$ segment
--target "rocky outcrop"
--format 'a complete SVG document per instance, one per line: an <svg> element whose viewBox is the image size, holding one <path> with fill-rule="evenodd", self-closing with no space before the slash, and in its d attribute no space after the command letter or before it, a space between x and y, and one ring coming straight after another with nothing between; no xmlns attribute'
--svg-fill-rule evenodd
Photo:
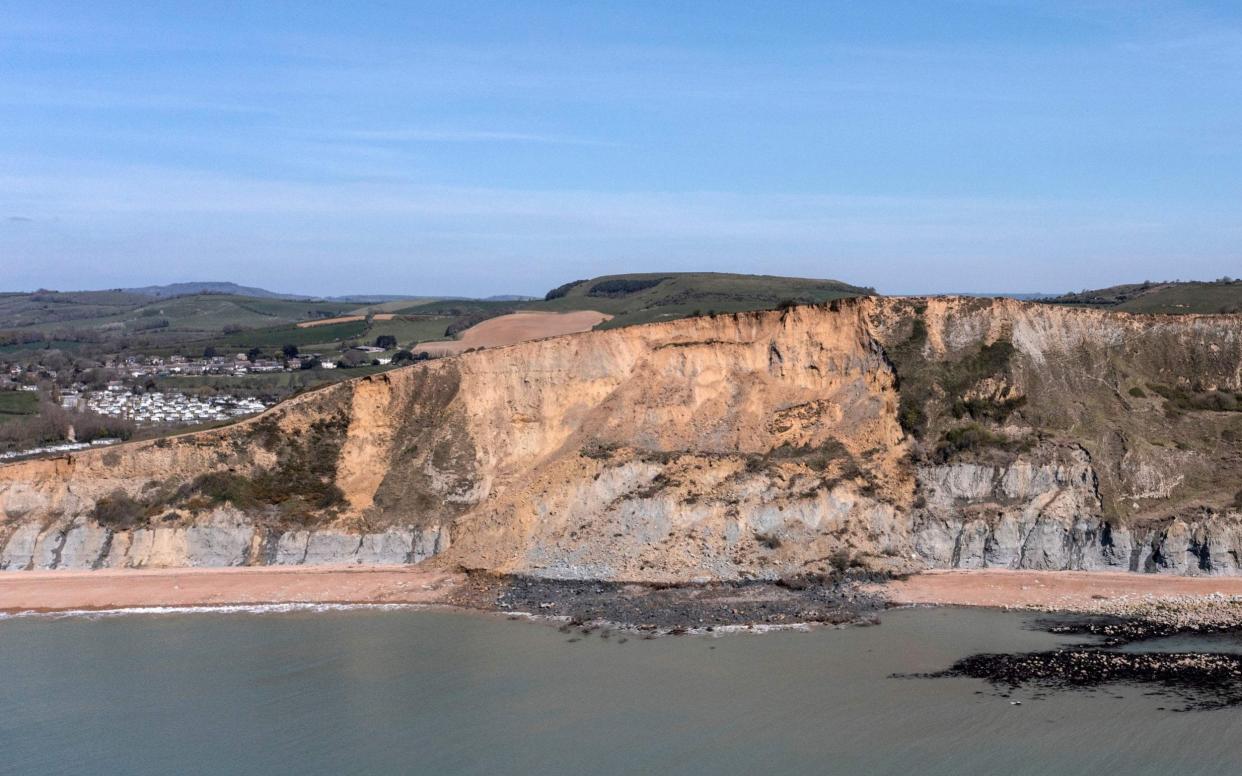
<svg viewBox="0 0 1242 776"><path fill-rule="evenodd" d="M26 523L10 535L0 552L0 570L27 570L178 567L221 567L251 565L314 565L347 564L385 565L419 563L449 547L449 533L437 525L421 529L394 527L378 533L351 533L335 530L297 530L281 533L266 533L234 510L220 508L195 525L113 530L90 520L78 519L41 528L35 523Z"/></svg>
<svg viewBox="0 0 1242 776"><path fill-rule="evenodd" d="M1132 570L1183 574L1234 573L1240 548L1235 494L1242 490L1242 413L1226 411L1242 387L1242 318L1234 316L1145 317L998 300L872 298L767 312L709 316L560 337L436 360L306 393L246 422L198 433L0 466L0 569L424 562L559 578L668 581L781 577L855 565L896 571L926 567Z"/></svg>
<svg viewBox="0 0 1242 776"><path fill-rule="evenodd" d="M915 515L914 545L919 557L935 567L1058 570L1103 570L1177 574L1242 575L1242 513L1205 510L1189 516L1132 528L1102 517L1094 472L1086 452L1076 449L1047 456L1060 462L1036 466L1024 461L1001 467L961 464L920 469L920 492L926 494L926 506Z"/></svg>

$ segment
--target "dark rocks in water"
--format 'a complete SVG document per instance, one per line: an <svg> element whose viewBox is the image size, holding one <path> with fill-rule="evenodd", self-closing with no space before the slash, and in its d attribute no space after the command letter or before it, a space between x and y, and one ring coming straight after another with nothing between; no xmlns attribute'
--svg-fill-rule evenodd
<svg viewBox="0 0 1242 776"><path fill-rule="evenodd" d="M1240 629L1238 623L1232 620L1206 621L1190 618L1161 621L1144 618L1132 618L1117 616L1094 616L1076 617L1070 616L1053 619L1039 620L1034 623L1035 628L1051 633L1065 635L1090 635L1100 637L1100 646L1113 647L1138 642L1184 634L1203 634L1229 632Z"/></svg>
<svg viewBox="0 0 1242 776"><path fill-rule="evenodd" d="M1242 705L1242 655L1210 652L1120 652L1106 649L1086 648L1015 654L978 654L958 661L946 671L924 675L930 677L970 677L986 680L998 688L1015 689L1029 686L1045 690L1092 689L1112 684L1131 684L1178 698L1185 702L1184 710L1221 708Z"/></svg>
<svg viewBox="0 0 1242 776"><path fill-rule="evenodd" d="M545 579L532 577L473 574L453 595L452 603L468 607L567 618L569 626L591 632L593 623L608 622L632 629L682 633L733 625L766 625L871 623L884 607L884 601L874 593L864 592L865 584L874 580L860 572L858 578L830 576L799 579L798 583L758 581L720 582L705 584L665 585Z"/></svg>

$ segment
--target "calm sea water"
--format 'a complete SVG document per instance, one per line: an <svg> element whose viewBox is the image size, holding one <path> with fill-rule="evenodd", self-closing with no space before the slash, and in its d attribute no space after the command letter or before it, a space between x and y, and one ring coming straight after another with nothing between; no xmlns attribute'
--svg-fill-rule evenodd
<svg viewBox="0 0 1242 776"><path fill-rule="evenodd" d="M1134 690L1056 695L1014 706L974 679L890 679L891 672L937 671L970 652L1046 649L1067 639L1024 629L1022 615L980 610L922 610L889 612L879 627L695 638L566 641L569 637L546 625L481 615L428 611L132 616L85 619L17 618L0 622L0 773L301 773L629 774L633 773L1020 774L1235 774L1242 763L1242 710L1177 713L1156 710L1168 702Z"/></svg>

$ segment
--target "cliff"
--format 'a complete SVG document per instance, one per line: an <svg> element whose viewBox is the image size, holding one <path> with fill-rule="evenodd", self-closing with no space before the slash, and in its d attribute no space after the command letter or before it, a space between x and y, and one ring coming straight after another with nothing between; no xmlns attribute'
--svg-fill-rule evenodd
<svg viewBox="0 0 1242 776"><path fill-rule="evenodd" d="M1242 476L1242 318L1235 316L1144 317L999 300L868 298L768 312L711 316L547 339L415 365L305 394L251 420L221 429L0 467L0 568L109 567L337 562L379 563L434 562L554 577L666 581L786 576L851 565L898 571L926 566L1121 569L1189 574L1238 573L1242 519L1237 502Z"/></svg>

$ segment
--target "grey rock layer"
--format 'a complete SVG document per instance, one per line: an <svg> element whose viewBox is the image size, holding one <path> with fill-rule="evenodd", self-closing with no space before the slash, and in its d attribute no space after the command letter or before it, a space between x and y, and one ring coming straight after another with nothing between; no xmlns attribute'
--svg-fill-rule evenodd
<svg viewBox="0 0 1242 776"><path fill-rule="evenodd" d="M396 565L418 563L449 547L449 531L438 526L421 529L400 527L377 533L356 534L333 530L289 532L265 535L233 510L217 510L201 523L185 527L156 527L117 531L94 522L81 519L44 526L34 523L22 523L0 547L0 570L177 567L219 567L253 565L318 565L341 564Z"/></svg>
<svg viewBox="0 0 1242 776"><path fill-rule="evenodd" d="M1055 570L1102 570L1191 575L1242 575L1242 514L1231 512L1220 514L1206 510L1137 528L1109 524L1102 516L1094 472L1087 454L1080 450L1070 450L1054 462L1037 464L1022 460L1006 467L959 464L923 467L917 474L925 505L914 514L912 540L916 555L933 567L973 569L988 568Z"/></svg>

